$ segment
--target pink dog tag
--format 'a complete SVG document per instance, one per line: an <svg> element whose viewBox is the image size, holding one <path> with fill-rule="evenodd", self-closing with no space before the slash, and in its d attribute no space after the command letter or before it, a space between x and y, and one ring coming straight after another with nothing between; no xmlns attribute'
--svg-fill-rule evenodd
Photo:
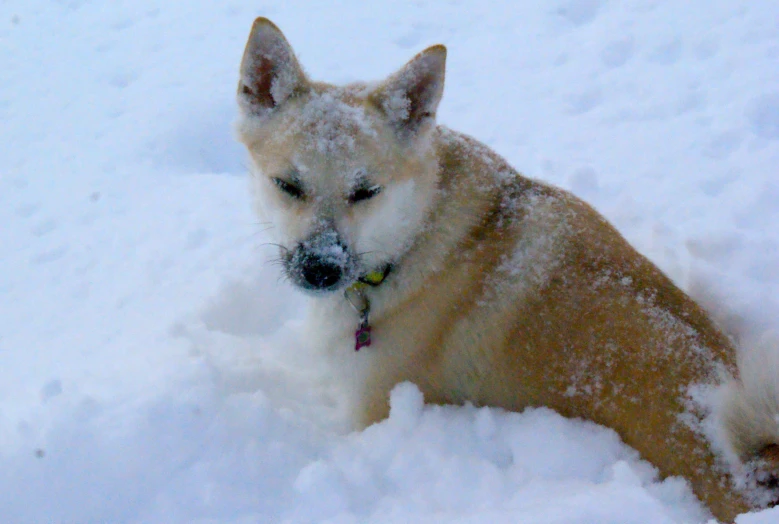
<svg viewBox="0 0 779 524"><path fill-rule="evenodd" d="M367 347L371 345L371 325L362 326L362 324L355 333L355 351L359 351L363 347Z"/></svg>
<svg viewBox="0 0 779 524"><path fill-rule="evenodd" d="M358 328L355 332L355 351L359 351L363 347L371 346L370 304L361 289L352 287L345 290L345 296L354 309L359 313L359 321Z"/></svg>

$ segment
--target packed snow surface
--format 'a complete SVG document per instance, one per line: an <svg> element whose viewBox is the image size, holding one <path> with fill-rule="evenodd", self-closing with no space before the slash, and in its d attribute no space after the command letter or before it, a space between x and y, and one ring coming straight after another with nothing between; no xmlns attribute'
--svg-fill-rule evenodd
<svg viewBox="0 0 779 524"><path fill-rule="evenodd" d="M282 28L312 78L338 83L385 78L425 46L442 42L449 47L446 86L438 120L484 141L526 174L570 189L600 210L644 253L711 310L745 344L779 325L779 4L774 0L609 0L322 2L253 1L197 2L54 0L6 0L0 10L0 514L4 523L437 523L703 523L708 516L681 479L662 479L609 429L535 408L520 414L470 407L424 407L415 386L402 383L393 393L391 419L356 434L346 431L338 410L306 358L305 300L280 279L264 229L251 212L244 153L231 136L238 66L253 18L267 15ZM779 523L779 508L738 517L738 524Z"/></svg>

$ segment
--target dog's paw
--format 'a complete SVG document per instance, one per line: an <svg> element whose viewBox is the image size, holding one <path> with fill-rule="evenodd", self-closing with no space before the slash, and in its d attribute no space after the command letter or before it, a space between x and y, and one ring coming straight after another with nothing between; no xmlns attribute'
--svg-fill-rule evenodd
<svg viewBox="0 0 779 524"><path fill-rule="evenodd" d="M779 505L779 444L770 444L759 451L754 458L744 464L745 474L744 478L746 491L753 504L762 508L774 507Z"/></svg>

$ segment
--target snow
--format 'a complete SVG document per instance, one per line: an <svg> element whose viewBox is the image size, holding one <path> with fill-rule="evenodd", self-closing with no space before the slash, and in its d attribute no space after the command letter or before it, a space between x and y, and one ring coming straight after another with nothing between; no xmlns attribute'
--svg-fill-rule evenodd
<svg viewBox="0 0 779 524"><path fill-rule="evenodd" d="M519 414L469 407L424 407L414 386L403 384L393 392L391 419L358 433L346 433L338 406L306 354L304 299L279 279L265 228L252 214L243 149L232 138L238 66L254 16L268 16L283 30L311 78L341 83L385 78L426 46L441 42L449 47L445 93L437 114L440 122L481 139L525 173L572 190L606 215L638 248L708 307L749 345L779 320L779 67L779 5L774 0L687 2L668 0L554 0L546 2L341 2L336 4L260 1L165 3L148 0L8 0L0 16L0 410L0 507L4 522L244 523L249 522L383 522L706 523L705 513L679 479L660 480L611 430L538 409ZM779 522L778 508L740 516L737 524Z"/></svg>

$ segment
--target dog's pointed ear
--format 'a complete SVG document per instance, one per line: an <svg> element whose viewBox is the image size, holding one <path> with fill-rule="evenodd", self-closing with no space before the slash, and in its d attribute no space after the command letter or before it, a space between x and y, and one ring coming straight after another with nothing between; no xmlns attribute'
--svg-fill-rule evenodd
<svg viewBox="0 0 779 524"><path fill-rule="evenodd" d="M282 104L292 96L306 90L309 84L307 79L295 56L291 47L278 27L265 17L259 17L254 22L246 46L240 68L240 79L238 87L238 100L241 108L251 114L265 114Z"/></svg>
<svg viewBox="0 0 779 524"><path fill-rule="evenodd" d="M437 108L443 93L445 75L446 47L442 45L436 45L426 49L417 55L402 68L386 80L368 97L384 114L401 135L408 136L416 134L425 124L434 122Z"/></svg>

